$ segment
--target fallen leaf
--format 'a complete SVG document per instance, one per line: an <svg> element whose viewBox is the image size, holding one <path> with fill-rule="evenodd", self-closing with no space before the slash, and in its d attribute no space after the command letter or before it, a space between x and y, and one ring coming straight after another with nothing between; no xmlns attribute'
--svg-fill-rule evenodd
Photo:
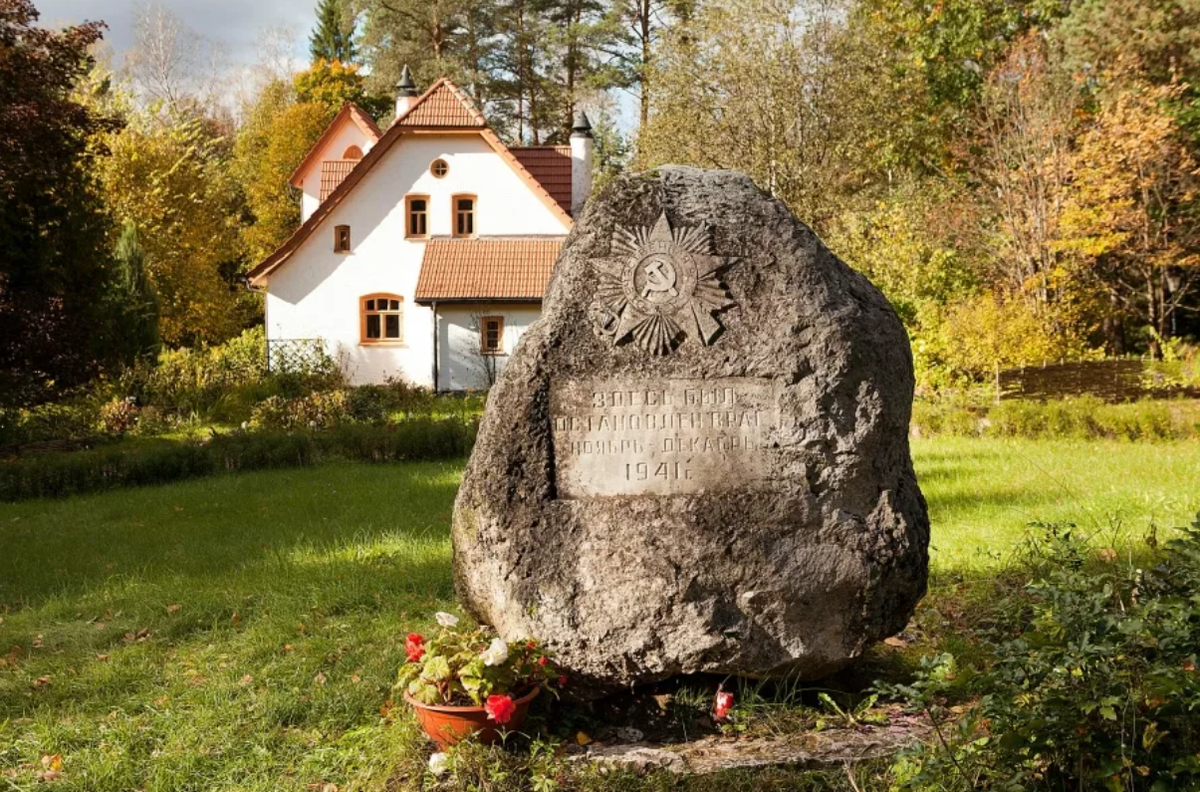
<svg viewBox="0 0 1200 792"><path fill-rule="evenodd" d="M282 648L282 652L285 654L293 652L293 646L290 644L285 644Z"/></svg>
<svg viewBox="0 0 1200 792"><path fill-rule="evenodd" d="M43 767L50 770L59 771L62 769L63 759L61 754L55 754L51 755L43 755L41 758L41 763Z"/></svg>
<svg viewBox="0 0 1200 792"><path fill-rule="evenodd" d="M40 688L50 684L51 682L51 675L44 675L37 678L33 683L33 688Z"/></svg>
<svg viewBox="0 0 1200 792"><path fill-rule="evenodd" d="M153 704L158 707L166 707L169 703L169 697L166 696L162 696L153 700Z"/></svg>
<svg viewBox="0 0 1200 792"><path fill-rule="evenodd" d="M105 662L109 660L109 654L96 654L96 660L101 662Z"/></svg>
<svg viewBox="0 0 1200 792"><path fill-rule="evenodd" d="M179 611L181 607L179 604L171 604L166 607L167 613L171 614L175 613Z"/></svg>
<svg viewBox="0 0 1200 792"><path fill-rule="evenodd" d="M44 644L43 637L40 633L33 639L32 644L32 648L42 648Z"/></svg>
<svg viewBox="0 0 1200 792"><path fill-rule="evenodd" d="M232 623L236 626L240 625L242 620L240 614L235 610L231 619Z"/></svg>
<svg viewBox="0 0 1200 792"><path fill-rule="evenodd" d="M351 674L350 680L352 683L357 684L361 682L361 677L358 673Z"/></svg>
<svg viewBox="0 0 1200 792"><path fill-rule="evenodd" d="M249 674L245 674L239 681L239 685L243 687L250 686L253 682L253 677Z"/></svg>
<svg viewBox="0 0 1200 792"><path fill-rule="evenodd" d="M326 683L327 679L326 675L322 672L319 672L314 678L315 683L319 685L323 685Z"/></svg>
<svg viewBox="0 0 1200 792"><path fill-rule="evenodd" d="M576 732L575 739L576 743L581 746L585 746L592 743L593 739L583 731Z"/></svg>
<svg viewBox="0 0 1200 792"><path fill-rule="evenodd" d="M896 648L906 648L909 644L899 637L893 636L884 639L883 643L888 646Z"/></svg>

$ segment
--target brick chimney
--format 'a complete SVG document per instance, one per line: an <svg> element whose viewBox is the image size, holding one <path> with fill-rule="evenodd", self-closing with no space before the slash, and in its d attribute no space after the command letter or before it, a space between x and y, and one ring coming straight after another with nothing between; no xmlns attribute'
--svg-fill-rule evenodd
<svg viewBox="0 0 1200 792"><path fill-rule="evenodd" d="M404 114L412 105L418 96L418 92L415 85L409 66L406 64L403 68L401 77L396 86L397 91L396 96L396 117L398 118Z"/></svg>
<svg viewBox="0 0 1200 792"><path fill-rule="evenodd" d="M575 114L570 141L572 169L572 189L571 216L577 218L590 194L592 179L594 140L591 125L585 113L581 110Z"/></svg>

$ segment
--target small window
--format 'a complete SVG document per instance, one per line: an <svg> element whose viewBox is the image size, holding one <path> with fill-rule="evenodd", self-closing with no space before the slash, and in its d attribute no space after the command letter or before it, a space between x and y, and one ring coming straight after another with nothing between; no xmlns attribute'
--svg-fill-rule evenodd
<svg viewBox="0 0 1200 792"><path fill-rule="evenodd" d="M461 237L470 237L475 235L475 208L476 200L474 196L462 195L457 195L452 198L454 222L454 236Z"/></svg>
<svg viewBox="0 0 1200 792"><path fill-rule="evenodd" d="M428 225L429 197L421 195L408 195L406 199L406 238L422 238L428 236Z"/></svg>
<svg viewBox="0 0 1200 792"><path fill-rule="evenodd" d="M363 151L358 145L352 145L347 148L343 154L342 159L347 160L361 160L363 156Z"/></svg>
<svg viewBox="0 0 1200 792"><path fill-rule="evenodd" d="M350 226L346 225L340 225L335 227L335 231L334 252L349 252L351 248Z"/></svg>
<svg viewBox="0 0 1200 792"><path fill-rule="evenodd" d="M403 298L389 294L376 294L361 298L361 343L399 342L403 340L402 326L403 312Z"/></svg>
<svg viewBox="0 0 1200 792"><path fill-rule="evenodd" d="M433 176L440 179L446 176L448 172L448 163L443 159L439 158L434 160L430 167L430 171Z"/></svg>
<svg viewBox="0 0 1200 792"><path fill-rule="evenodd" d="M485 316L480 318L480 330L481 352L486 355L499 355L503 353L504 317L500 316Z"/></svg>

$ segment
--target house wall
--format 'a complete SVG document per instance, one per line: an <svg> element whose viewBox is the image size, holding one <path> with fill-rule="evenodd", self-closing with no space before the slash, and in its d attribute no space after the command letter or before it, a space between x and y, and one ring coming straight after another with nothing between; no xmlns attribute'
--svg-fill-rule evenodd
<svg viewBox="0 0 1200 792"><path fill-rule="evenodd" d="M429 194L431 234L449 236L451 231L451 196L459 192L477 195L476 226L478 235L565 235L568 228L477 133L463 134L415 134L401 138L279 269L268 277L266 307L268 339L322 338L331 354L341 358L352 383L377 383L393 375L427 387L433 384L433 315L431 309L412 302L426 242L404 239L404 196L410 193ZM403 343L391 345L360 344L359 297L381 292L396 294L404 300ZM352 249L348 254L333 253L333 228L345 224L351 227ZM429 164L439 156L447 161L450 171L440 180L429 174Z"/></svg>
<svg viewBox="0 0 1200 792"><path fill-rule="evenodd" d="M372 145L372 141L353 120L345 119L334 135L318 153L318 156L305 174L302 181L301 222L306 221L320 204L321 162L327 160L342 159L345 152L352 145L358 146L365 155Z"/></svg>
<svg viewBox="0 0 1200 792"><path fill-rule="evenodd" d="M438 357L439 369L438 386L440 390L457 390L484 389L491 385L507 363L522 335L541 315L541 307L539 303L519 304L442 304L438 306ZM504 316L503 354L485 357L480 352L480 340L477 321L484 316Z"/></svg>

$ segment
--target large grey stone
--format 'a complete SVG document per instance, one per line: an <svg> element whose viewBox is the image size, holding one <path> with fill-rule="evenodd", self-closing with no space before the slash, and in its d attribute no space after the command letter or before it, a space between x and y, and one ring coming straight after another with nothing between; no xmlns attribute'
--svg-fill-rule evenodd
<svg viewBox="0 0 1200 792"><path fill-rule="evenodd" d="M836 258L782 205L737 173L666 167L650 173L619 178L588 203L556 265L542 319L527 332L494 389L455 506L453 533L456 587L470 612L509 639L536 637L553 649L583 695L693 672L820 678L860 655L873 642L902 630L926 587L928 519L909 456L908 429L914 385L909 344L901 323L879 290Z"/></svg>

